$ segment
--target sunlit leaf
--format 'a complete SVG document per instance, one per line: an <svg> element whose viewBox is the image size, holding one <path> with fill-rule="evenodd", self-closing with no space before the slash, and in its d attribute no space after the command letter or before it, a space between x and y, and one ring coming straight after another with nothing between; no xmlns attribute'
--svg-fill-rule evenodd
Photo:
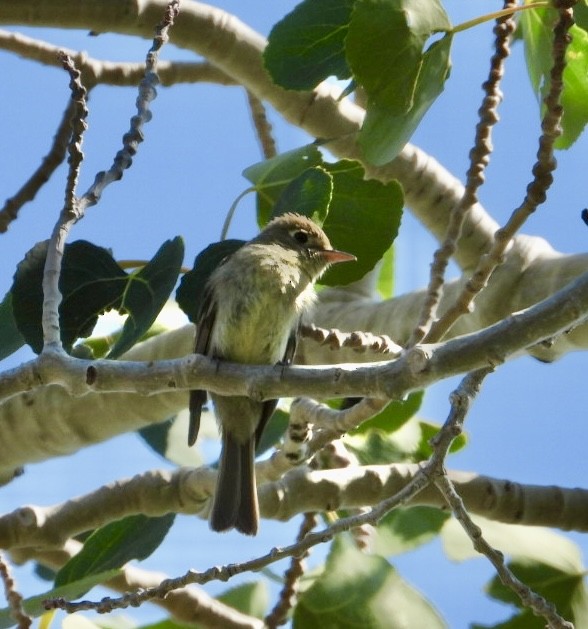
<svg viewBox="0 0 588 629"><path fill-rule="evenodd" d="M442 31L447 32L452 27L441 4L436 0L363 0L355 3L346 40L346 49L348 61L352 69L354 78L365 90L370 105L378 105L394 116L403 115L413 107L416 86L423 62L423 50L426 42L432 34Z"/></svg>
<svg viewBox="0 0 588 629"><path fill-rule="evenodd" d="M566 53L566 65L563 75L564 86L561 101L563 107L562 134L556 141L555 146L560 149L569 148L577 139L588 122L588 31L574 25L570 30L571 40ZM553 63L552 55L553 30L558 14L552 9L538 8L522 12L521 21L527 67L533 88L541 105L541 114L545 111L543 100L550 88L550 74Z"/></svg>
<svg viewBox="0 0 588 629"><path fill-rule="evenodd" d="M396 400L391 402L379 413L367 421L362 423L356 430L356 432L366 432L372 429L378 429L387 433L391 433L396 431L418 412L421 406L424 395L423 391L412 392L405 400Z"/></svg>
<svg viewBox="0 0 588 629"><path fill-rule="evenodd" d="M398 234L404 201L402 190L397 181L391 181L385 184L376 180L365 178L365 171L358 162L342 160L333 164L324 164L333 179L333 194L328 214L323 227L335 248L352 253L357 257L357 261L333 266L321 279L321 283L330 286L343 285L358 280L374 267L388 249Z"/></svg>

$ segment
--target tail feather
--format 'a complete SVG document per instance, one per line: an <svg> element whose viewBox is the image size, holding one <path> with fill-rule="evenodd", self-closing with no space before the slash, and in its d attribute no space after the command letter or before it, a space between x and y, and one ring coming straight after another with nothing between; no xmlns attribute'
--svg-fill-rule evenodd
<svg viewBox="0 0 588 629"><path fill-rule="evenodd" d="M254 441L253 436L243 444L237 442L229 432L223 431L222 448L216 491L210 518L210 526L212 530L220 532L235 528L246 535L256 535L258 528L259 512L255 478L254 457Z"/></svg>

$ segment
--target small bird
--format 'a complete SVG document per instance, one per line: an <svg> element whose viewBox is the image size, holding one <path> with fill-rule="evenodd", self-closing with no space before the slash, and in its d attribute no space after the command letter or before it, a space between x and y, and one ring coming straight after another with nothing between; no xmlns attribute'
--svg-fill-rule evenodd
<svg viewBox="0 0 588 629"><path fill-rule="evenodd" d="M307 217L288 212L272 220L261 233L225 259L212 273L206 283L197 324L195 352L217 359L246 364L290 364L294 355L298 330L303 316L308 313L315 300L313 284L331 264L357 259L354 255L333 249L325 232ZM221 432L222 444L216 490L210 517L210 529L221 532L234 528L247 535L255 535L258 529L259 515L255 476L255 449L266 424L276 407L277 400L258 402L247 397L210 394ZM202 409L206 401L207 391L195 390L190 392L190 422L188 445L194 445L198 434Z"/></svg>

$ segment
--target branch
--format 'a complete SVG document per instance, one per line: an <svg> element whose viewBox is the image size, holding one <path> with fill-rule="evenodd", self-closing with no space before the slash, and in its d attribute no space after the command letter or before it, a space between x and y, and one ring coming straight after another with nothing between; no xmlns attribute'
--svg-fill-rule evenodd
<svg viewBox="0 0 588 629"><path fill-rule="evenodd" d="M262 621L242 613L212 597L200 588L189 587L169 593L165 598L153 599L152 603L169 612L175 620L181 623L194 624L205 627L214 627L226 629L263 629ZM120 571L120 575L106 582L104 586L121 593L155 587L169 577L165 574L149 571L127 564ZM15 558L20 562L34 560L54 570L58 570L81 549L82 544L70 539L62 550L54 551L33 550L28 553L14 552Z"/></svg>
<svg viewBox="0 0 588 629"><path fill-rule="evenodd" d="M417 468L412 478L398 491L394 490L389 498L379 501L376 507L365 513L339 519L334 524L315 533L309 533L292 545L271 549L267 554L245 562L213 567L203 572L190 570L183 576L169 579L152 588L127 594L117 599L108 598L98 602L86 601L70 603L61 599L46 602L47 609L60 608L71 613L83 609L94 609L100 612L107 612L113 609L139 605L147 601L167 596L170 592L194 583L202 584L217 580L225 581L237 575L252 571L257 571L284 558L299 555L316 545L331 541L335 535L367 523L374 524L393 508L415 502L415 497L431 488L430 478L421 466L412 466ZM366 493L380 487L373 472L377 466L367 468L369 474L357 489L361 496L361 505L366 503ZM292 495L311 497L321 485L316 478L309 486L295 488ZM325 506L327 510L343 508L343 503L332 502ZM336 478L344 477L349 470L334 470ZM259 501L264 506L263 486ZM279 495L284 495L284 486L279 488ZM319 510L326 509L323 505ZM584 508L583 518L586 512Z"/></svg>
<svg viewBox="0 0 588 629"><path fill-rule="evenodd" d="M509 40L516 26L513 14L498 19L494 29L495 39L495 51L491 60L489 76L483 87L486 93L478 113L480 118L476 128L474 145L470 152L470 164L466 176L466 184L462 198L450 214L447 230L441 247L434 253L426 299L415 328L408 343L410 347L422 341L426 336L435 318L445 280L445 274L449 261L457 249L457 244L468 212L478 202L477 191L484 181L484 172L489 162L492 149L491 132L498 119L497 109L502 97L499 87L504 70L503 65L510 52L509 47ZM505 0L505 8L512 8L516 6L516 0ZM435 337L431 336L428 340L435 341L440 340L441 336Z"/></svg>
<svg viewBox="0 0 588 629"><path fill-rule="evenodd" d="M346 364L335 367L282 367L240 365L215 361L199 355L153 362L89 361L66 356L45 355L0 375L0 399L7 399L0 407L0 471L6 476L26 462L37 461L76 450L84 446L171 416L187 406L187 390L199 388L227 395L244 395L258 400L301 396L320 397L373 397L385 400L401 398L410 392L452 376L499 363L519 352L562 334L561 346L578 336L585 338L588 326L581 325L588 313L588 272L544 301L522 312L514 314L479 332L450 340L445 343L416 347L396 360L372 365ZM148 361L157 357L149 348L157 348L157 342L147 343L126 355ZM41 385L60 385L43 387L34 396L17 394L35 389ZM175 333L172 338L178 341L182 339L182 331ZM109 422L99 421L104 416L111 417Z"/></svg>
<svg viewBox="0 0 588 629"><path fill-rule="evenodd" d="M300 578L303 576L305 568L305 560L309 554L309 550L301 555L292 557L288 568L284 574L284 582L280 592L279 599L269 614L267 614L264 620L266 629L276 629L287 622L288 613L293 607L296 601L298 595ZM306 513L296 539L300 541L309 533L313 530L317 523L317 518L315 513Z"/></svg>
<svg viewBox="0 0 588 629"><path fill-rule="evenodd" d="M17 219L20 208L26 203L33 200L40 189L49 179L65 158L68 143L71 133L71 120L74 114L75 104L70 98L54 137L51 148L39 166L13 197L7 199L0 212L0 233L6 233L11 222Z"/></svg>
<svg viewBox="0 0 588 629"><path fill-rule="evenodd" d="M150 471L107 485L76 499L46 507L28 505L0 517L0 548L15 550L19 549L56 550L62 548L69 538L131 515L140 514L157 517L171 512L206 516L210 496L214 493L216 472L209 468L183 468L173 471ZM394 464L344 468L314 472L302 467L291 471L278 481L259 485L260 513L267 519L286 521L301 513L353 509L374 505L395 496L422 475L421 466L416 464ZM447 474L460 494L468 511L499 522L532 526L545 526L581 532L588 532L588 490L523 484L465 472L451 471ZM405 504L446 508L446 500L434 485L429 485Z"/></svg>
<svg viewBox="0 0 588 629"><path fill-rule="evenodd" d="M145 62L112 62L88 57L86 53L53 45L47 42L8 31L0 30L0 48L17 54L22 57L50 66L58 66L57 54L60 50L70 57L82 74L84 84L90 87L100 84L115 86L137 86L145 73ZM206 82L223 85L239 85L236 81L211 64L203 62L159 61L157 68L160 82L164 87L184 83L197 83Z"/></svg>
<svg viewBox="0 0 588 629"><path fill-rule="evenodd" d="M554 29L554 36L552 52L553 66L550 75L549 90L544 100L546 110L541 124L542 130L536 162L532 169L533 179L526 188L526 194L522 203L512 214L504 227L496 232L494 241L487 255L482 256L471 278L451 309L433 325L426 339L432 341L441 339L460 316L469 311L475 298L483 289L496 268L502 263L513 237L539 205L545 201L548 191L553 181L553 173L556 168L556 161L553 154L555 141L561 134L561 122L563 110L560 100L563 89L563 73L566 65L565 56L568 45L571 40L568 32L574 23L572 8L562 8L563 3L559 3L559 19Z"/></svg>
<svg viewBox="0 0 588 629"><path fill-rule="evenodd" d="M138 96L136 101L137 113L131 118L130 129L123 137L123 148L118 151L110 168L97 174L94 183L79 201L79 206L83 210L98 203L105 188L113 182L121 179L125 170L129 168L140 143L144 140L143 129L144 125L150 121L152 116L149 105L157 96L156 87L159 83L157 69L159 53L162 47L169 39L169 31L178 13L179 0L166 1L163 19L154 20L151 24L157 24L152 45L146 56L144 75L138 86Z"/></svg>
<svg viewBox="0 0 588 629"><path fill-rule="evenodd" d="M11 611L11 615L17 623L18 629L26 629L32 625L32 619L25 612L22 605L23 601L23 597L15 588L15 583L10 573L9 566L1 556L0 558L0 578L4 586L5 595Z"/></svg>
<svg viewBox="0 0 588 629"><path fill-rule="evenodd" d="M71 119L71 135L68 147L69 157L68 161L69 167L66 185L64 206L56 223L48 245L42 282L43 288L42 326L44 343L43 352L63 352L60 335L59 316L58 312L62 297L59 287L59 280L66 239L72 226L83 216L83 211L78 205L75 193L83 156L81 148L84 133L87 128L86 120L88 113L86 102L87 91L81 83L80 74L70 58L62 53L60 57L64 68L69 74L70 80L71 99L73 104L73 113Z"/></svg>

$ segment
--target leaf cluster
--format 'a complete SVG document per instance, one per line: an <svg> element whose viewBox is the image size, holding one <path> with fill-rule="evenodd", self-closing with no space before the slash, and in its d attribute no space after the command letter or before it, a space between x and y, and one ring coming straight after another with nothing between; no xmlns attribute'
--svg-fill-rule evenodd
<svg viewBox="0 0 588 629"><path fill-rule="evenodd" d="M451 24L441 2L418 0L305 0L272 28L264 57L266 66L275 82L286 89L309 90L330 76L352 81L344 93L361 87L367 97L366 116L359 139L365 158L378 166L390 161L404 146L433 102L442 91L450 69ZM442 38L431 43L431 37L438 33L445 34Z"/></svg>
<svg viewBox="0 0 588 629"><path fill-rule="evenodd" d="M108 358L118 358L146 334L169 297L179 274L183 257L183 243L180 237L164 242L151 261L135 272L128 274L119 265L108 250L83 240L77 241L65 246L59 285L62 298L59 310L61 339L66 351L71 351L76 340L91 335L100 314L113 310L128 316L121 333L107 352ZM5 297L0 308L0 321L4 342L0 348L2 358L17 350L22 344L27 343L36 353L40 353L43 347L42 313L43 307L43 289L42 284L48 243L44 240L33 247L18 266L10 292Z"/></svg>

